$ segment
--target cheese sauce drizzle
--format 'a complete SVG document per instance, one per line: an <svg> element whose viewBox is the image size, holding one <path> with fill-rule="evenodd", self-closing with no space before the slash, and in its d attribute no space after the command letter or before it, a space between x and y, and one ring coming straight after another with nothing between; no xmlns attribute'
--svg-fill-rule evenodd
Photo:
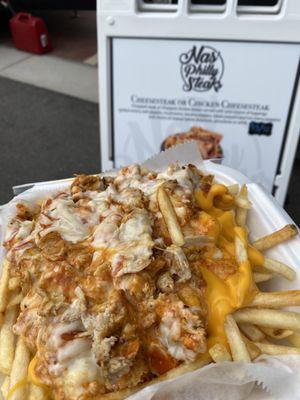
<svg viewBox="0 0 300 400"><path fill-rule="evenodd" d="M228 211L215 207L216 201L219 206L229 202L228 195L228 190L226 186L219 184L214 184L206 195L201 189L195 191L196 200L201 209L218 221L220 228L215 237L217 246L222 250L235 257L235 247L234 240L237 235L241 239L247 249L248 257L246 261L239 264L236 272L228 277L224 280L220 278L214 273L204 266L200 267L202 273L207 285L205 295L208 306L208 349L218 342L228 347L228 345L224 329L224 322L227 315L232 313L237 309L246 305L251 301L257 290L252 278L252 266L262 266L264 262L264 256L249 244L246 229L236 226L234 214L232 211ZM221 200L226 195L226 201Z"/></svg>

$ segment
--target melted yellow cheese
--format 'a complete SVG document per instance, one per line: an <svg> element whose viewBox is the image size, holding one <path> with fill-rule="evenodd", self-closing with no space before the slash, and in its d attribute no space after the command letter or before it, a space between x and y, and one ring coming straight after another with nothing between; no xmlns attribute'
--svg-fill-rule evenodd
<svg viewBox="0 0 300 400"><path fill-rule="evenodd" d="M24 386L28 383L26 378L24 379L23 379L17 382L9 391L6 397L7 400L9 400L12 395L13 395L15 391Z"/></svg>
<svg viewBox="0 0 300 400"><path fill-rule="evenodd" d="M37 361L36 355L31 361L29 364L28 369L28 374L27 378L25 378L17 382L9 391L6 398L8 400L13 395L15 391L29 383L31 383L35 385L40 387L45 390L45 394L49 394L49 388L41 382L40 378L36 375L35 370L34 371Z"/></svg>
<svg viewBox="0 0 300 400"><path fill-rule="evenodd" d="M232 256L235 256L235 247L234 240L237 235L243 241L248 253L248 259L244 262L240 263L236 272L223 280L204 266L200 267L207 286L205 294L208 306L208 348L217 343L221 343L228 347L226 336L224 330L224 323L226 316L241 307L248 304L254 296L256 289L252 276L252 265L259 266L263 265L264 259L262 254L248 243L247 233L245 229L236 226L234 213L231 211L226 211L222 210L216 206L215 199L217 195L222 204L222 197L228 196L228 189L223 185L216 184L212 186L207 195L200 190L196 191L195 196L198 204L202 210L216 219L220 225L220 231L216 241L218 247Z"/></svg>
<svg viewBox="0 0 300 400"><path fill-rule="evenodd" d="M36 365L37 360L36 355L30 362L28 368L28 374L27 378L22 379L13 386L9 391L6 397L7 400L9 400L11 396L15 393L15 391L28 384L28 383L32 383L37 386L38 386L44 390L46 396L50 395L50 390L48 386L44 385L40 379L36 374L34 370Z"/></svg>
<svg viewBox="0 0 300 400"><path fill-rule="evenodd" d="M197 201L202 210L207 211L211 210L214 205L214 201L216 196L220 196L220 197L228 194L228 190L225 185L218 184L216 184L212 186L207 194L202 191L201 189L197 190L196 189L195 196Z"/></svg>
<svg viewBox="0 0 300 400"><path fill-rule="evenodd" d="M28 373L27 380L28 382L40 387L47 391L49 390L49 387L46 385L42 383L41 379L37 376L35 372L35 367L37 362L37 358L35 355L29 364L28 369Z"/></svg>

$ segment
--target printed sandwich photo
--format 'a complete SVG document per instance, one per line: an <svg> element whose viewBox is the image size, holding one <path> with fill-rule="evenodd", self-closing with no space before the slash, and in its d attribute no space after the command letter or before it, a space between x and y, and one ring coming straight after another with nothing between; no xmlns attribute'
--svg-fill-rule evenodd
<svg viewBox="0 0 300 400"><path fill-rule="evenodd" d="M164 150L182 143L192 140L196 141L203 159L223 159L223 151L220 143L223 137L221 134L207 130L197 126L193 126L191 129L185 132L169 135L163 142L160 149Z"/></svg>

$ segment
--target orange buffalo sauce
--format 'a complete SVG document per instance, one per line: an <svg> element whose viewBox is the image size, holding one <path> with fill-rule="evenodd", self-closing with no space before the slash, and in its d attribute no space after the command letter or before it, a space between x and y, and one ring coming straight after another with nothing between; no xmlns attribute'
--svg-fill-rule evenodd
<svg viewBox="0 0 300 400"><path fill-rule="evenodd" d="M195 193L196 200L201 209L218 221L220 227L219 231L219 235L215 238L217 247L235 257L235 245L234 240L237 235L247 247L248 259L244 262L239 263L237 271L224 280L220 278L206 267L202 266L200 268L207 285L205 295L208 306L208 349L218 342L228 347L228 345L224 329L224 322L227 315L246 305L251 301L257 290L252 275L252 266L262 266L264 262L264 256L249 244L246 229L236 226L234 212L218 208L218 204L224 204L222 197L226 196L226 202L229 203L229 194L227 188L223 185L217 184L212 186L207 195L201 190L197 190Z"/></svg>

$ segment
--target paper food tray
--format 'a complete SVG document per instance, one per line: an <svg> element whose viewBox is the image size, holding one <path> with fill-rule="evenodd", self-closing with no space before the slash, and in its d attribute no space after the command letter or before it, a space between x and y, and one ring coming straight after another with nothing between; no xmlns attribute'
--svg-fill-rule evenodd
<svg viewBox="0 0 300 400"><path fill-rule="evenodd" d="M203 162L199 157L198 149L190 143L187 145L179 145L177 151L172 149L161 154L156 157L145 162L146 166L155 170L164 168L169 162L173 162L178 160L184 163L193 163L206 172L215 175L215 179L219 182L228 185L236 183L242 184L247 182L250 200L253 204L253 208L249 211L248 222L252 240L278 229L286 224L293 223L292 219L288 215L278 204L273 197L266 193L259 185L250 182L248 178L234 169L207 161ZM300 253L300 239L296 237L291 240L268 251L269 256L284 262L292 267L298 272L296 281L292 282L274 278L268 285L269 289L274 290L278 290L300 288L300 260L298 256ZM36 184L28 190L18 195L7 205L0 207L0 227L2 231L2 239L7 222L11 215L12 209L18 200L24 199L30 200L41 198L46 195L60 191L69 186L71 181L70 179L59 181L43 182ZM248 398L252 400L257 399L274 399L272 397L256 387ZM144 395L143 390L140 396L137 394L131 397L135 399L150 399L154 396L149 394L152 390L148 390ZM4 255L3 250L0 254L0 263ZM22 185L18 187L22 190L27 185ZM162 397L155 395L155 399L161 399ZM230 396L231 399L238 399L239 397ZM279 399L289 398L284 396ZM298 398L300 399L300 390Z"/></svg>

